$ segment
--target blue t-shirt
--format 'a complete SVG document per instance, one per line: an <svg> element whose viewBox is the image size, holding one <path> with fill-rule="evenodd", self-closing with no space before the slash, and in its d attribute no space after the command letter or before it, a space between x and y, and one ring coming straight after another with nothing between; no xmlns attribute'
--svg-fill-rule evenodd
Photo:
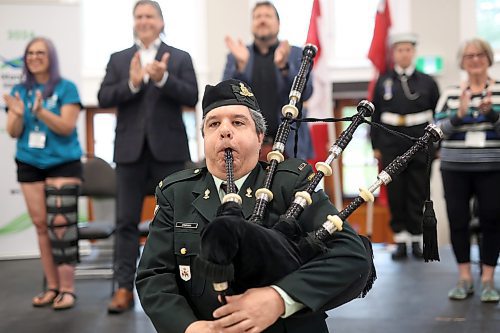
<svg viewBox="0 0 500 333"><path fill-rule="evenodd" d="M78 139L76 127L69 136L60 135L54 132L42 121L36 118L31 111L35 100L35 95L37 90L43 92L45 88L43 84L36 84L33 89L28 90L23 86L19 84L12 88L11 95L13 96L18 93L25 106L24 117L24 126L23 131L17 142L16 158L20 161L41 169L45 169L59 165L68 162L80 160L82 152ZM57 115L61 115L61 109L63 105L70 104L76 104L81 105L79 95L75 84L65 79L61 79L54 88L53 94L43 100L43 108L52 112ZM29 147L29 136L35 129L46 134L45 147L41 149Z"/></svg>

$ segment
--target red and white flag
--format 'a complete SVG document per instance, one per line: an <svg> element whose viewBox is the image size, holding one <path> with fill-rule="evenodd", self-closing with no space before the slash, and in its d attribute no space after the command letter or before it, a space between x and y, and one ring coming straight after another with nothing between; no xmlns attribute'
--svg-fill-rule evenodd
<svg viewBox="0 0 500 333"><path fill-rule="evenodd" d="M368 87L368 100L373 100L375 86L379 75L385 73L392 65L390 60L388 40L391 24L391 18L389 6L389 0L380 0L377 10L375 21L374 32L368 55L376 70L374 77ZM387 191L385 186L381 186L378 201L381 204L387 206L388 204ZM379 171L383 169L379 160Z"/></svg>
<svg viewBox="0 0 500 333"><path fill-rule="evenodd" d="M306 44L312 44L317 46L318 50L315 58L314 63L318 62L321 55L320 33L319 29L321 17L320 3L319 0L314 0L311 15L308 33L306 41Z"/></svg>
<svg viewBox="0 0 500 333"><path fill-rule="evenodd" d="M331 8L328 2L324 1L321 9L321 0L314 0L313 3L309 27L306 43L315 44L318 48L317 54L314 60L313 75L313 94L307 102L308 117L324 118L333 117L332 81L327 63L329 49L327 44L323 43L325 36L322 32L326 30L325 26L329 8ZM315 150L315 158L308 161L313 165L319 161L324 162L328 156L328 150L331 142L334 142L336 138L335 127L332 123L315 123L310 126L312 142ZM332 199L337 207L342 207L342 198L339 164L338 159L333 161L333 185L334 197ZM325 182L330 180L324 179Z"/></svg>
<svg viewBox="0 0 500 333"><path fill-rule="evenodd" d="M388 68L390 59L388 47L388 38L391 25L391 18L389 6L389 0L380 0L377 10L375 21L374 32L370 48L368 53L368 57L376 68L377 72L368 87L368 99L372 101L373 95L373 91L379 74L382 74L386 72Z"/></svg>

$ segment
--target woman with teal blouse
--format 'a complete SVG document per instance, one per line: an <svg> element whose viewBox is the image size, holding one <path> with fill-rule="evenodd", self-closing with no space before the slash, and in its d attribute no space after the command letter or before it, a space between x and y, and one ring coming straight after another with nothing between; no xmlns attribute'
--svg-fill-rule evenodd
<svg viewBox="0 0 500 333"><path fill-rule="evenodd" d="M17 177L20 184L30 217L35 226L38 240L42 265L48 289L33 298L32 303L34 307L51 306L56 310L67 309L74 305L76 298L74 294L74 265L78 259L76 223L77 201L70 205L74 211L66 207L60 208L70 199L75 201L82 174L81 158L82 152L77 136L76 125L81 105L76 85L60 76L57 54L53 43L46 38L38 37L30 41L25 50L22 82L12 88L11 95L3 95L7 108L7 133L18 141L15 158L17 166Z"/></svg>

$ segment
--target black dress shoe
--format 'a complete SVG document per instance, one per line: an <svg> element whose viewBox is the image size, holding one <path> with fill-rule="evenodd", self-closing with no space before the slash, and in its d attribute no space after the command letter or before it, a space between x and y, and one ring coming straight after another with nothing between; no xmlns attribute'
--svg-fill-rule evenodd
<svg viewBox="0 0 500 333"><path fill-rule="evenodd" d="M417 259L423 259L423 252L419 242L412 242L412 252L413 256Z"/></svg>
<svg viewBox="0 0 500 333"><path fill-rule="evenodd" d="M393 260L399 260L406 259L407 257L407 252L406 243L396 243L397 247L395 251L393 252L391 256Z"/></svg>

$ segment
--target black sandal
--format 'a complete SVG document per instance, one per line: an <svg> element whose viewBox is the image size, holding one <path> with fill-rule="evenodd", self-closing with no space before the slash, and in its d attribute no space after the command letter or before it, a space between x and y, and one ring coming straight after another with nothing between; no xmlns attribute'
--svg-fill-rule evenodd
<svg viewBox="0 0 500 333"><path fill-rule="evenodd" d="M77 298L75 294L71 292L65 291L61 291L58 295L54 300L52 306L54 310L64 310L72 308L75 304ZM65 295L70 295L73 299L71 303L60 305L57 304L63 300Z"/></svg>
<svg viewBox="0 0 500 333"><path fill-rule="evenodd" d="M52 289L47 289L47 290L34 297L34 299L32 302L33 307L44 307L53 304L54 301L59 294L59 290L51 288ZM36 304L35 299L39 300L43 300L49 292L53 292L54 294L55 295L51 298L44 302L37 303Z"/></svg>

